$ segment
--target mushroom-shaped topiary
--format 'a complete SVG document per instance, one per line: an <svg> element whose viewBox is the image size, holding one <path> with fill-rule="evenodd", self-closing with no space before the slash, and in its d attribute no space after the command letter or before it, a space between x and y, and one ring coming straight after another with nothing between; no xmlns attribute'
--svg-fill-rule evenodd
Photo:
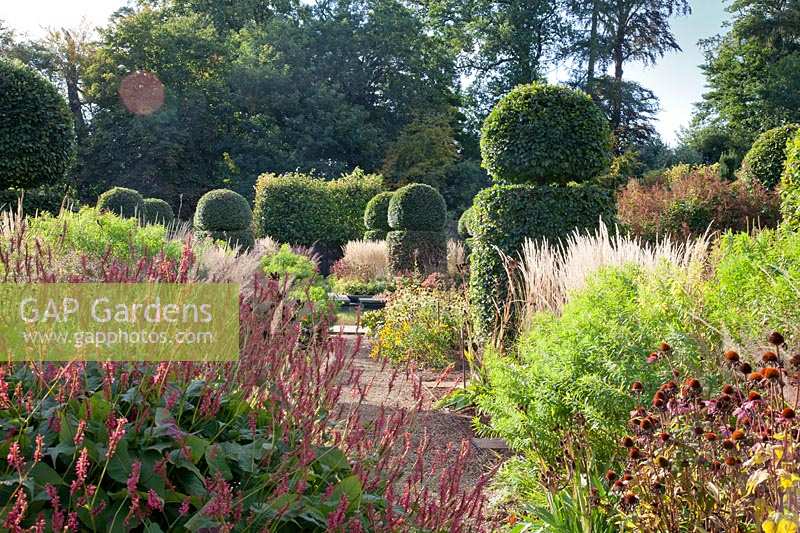
<svg viewBox="0 0 800 533"><path fill-rule="evenodd" d="M121 187L114 187L103 193L98 197L97 206L98 210L111 212L122 217L131 218L142 215L144 208L144 200L140 193L132 189Z"/></svg>
<svg viewBox="0 0 800 533"><path fill-rule="evenodd" d="M0 59L0 155L0 190L13 187L26 189L61 181L71 164L75 150L75 136L72 116L63 97L55 86L35 71L19 62Z"/></svg>
<svg viewBox="0 0 800 533"><path fill-rule="evenodd" d="M390 270L396 274L418 271L424 274L445 271L447 264L447 240L443 230L446 222L446 204L437 190L426 184L411 184L397 190L392 196L388 208L388 222L392 230L386 236Z"/></svg>
<svg viewBox="0 0 800 533"><path fill-rule="evenodd" d="M383 192L374 196L366 205L364 216L364 224L367 229L364 236L365 240L383 240L390 229L388 221L388 212L389 204L394 193L392 192Z"/></svg>
<svg viewBox="0 0 800 533"><path fill-rule="evenodd" d="M194 218L194 226L199 229L208 231L229 230L241 230L250 228L252 223L252 211L246 199L234 191L226 189L215 189L202 196L198 202Z"/></svg>
<svg viewBox="0 0 800 533"><path fill-rule="evenodd" d="M146 224L157 224L168 225L174 221L174 213L171 206L164 200L156 198L147 198L144 200L143 213L143 219Z"/></svg>
<svg viewBox="0 0 800 533"><path fill-rule="evenodd" d="M388 224L392 230L435 231L441 231L446 224L447 210L444 199L436 189L427 184L415 183L399 188L392 196L388 208Z"/></svg>
<svg viewBox="0 0 800 533"><path fill-rule="evenodd" d="M773 189L780 181L786 159L787 142L792 139L800 127L800 124L788 124L764 132L758 137L743 159L742 166L744 177L749 180L758 181L769 189Z"/></svg>
<svg viewBox="0 0 800 533"><path fill-rule="evenodd" d="M499 101L484 122L480 141L483 165L496 182L510 184L563 184L574 181L581 182L602 174L608 169L611 159L612 138L607 118L587 94L563 86L534 83L518 86Z"/></svg>
<svg viewBox="0 0 800 533"><path fill-rule="evenodd" d="M201 238L210 238L214 240L223 240L234 246L240 246L244 248L251 248L254 242L254 235L252 229L252 211L246 199L236 192L226 189L217 189L209 192L202 196L198 202L194 218L195 235Z"/></svg>

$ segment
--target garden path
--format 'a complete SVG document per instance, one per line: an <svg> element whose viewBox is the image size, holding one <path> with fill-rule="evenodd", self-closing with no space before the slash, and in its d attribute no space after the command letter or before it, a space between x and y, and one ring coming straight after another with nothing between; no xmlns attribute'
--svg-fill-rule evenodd
<svg viewBox="0 0 800 533"><path fill-rule="evenodd" d="M418 370L417 374L423 383L423 405L411 430L414 450L427 433L430 443L428 457L435 457L438 452L446 451L449 445L453 446L456 453L464 439L470 441L470 451L461 484L463 488L468 489L476 483L481 475L491 470L504 457L497 451L479 447L472 441L474 437L469 416L445 410L435 409L434 404L448 391L447 387L434 387L441 374L436 371ZM413 381L402 371L396 376L394 384L390 385L394 371L390 364L385 365L370 356L371 343L368 337L362 337L360 346L355 358L355 365L363 370L362 383L370 384L365 401L361 406L362 414L367 419L375 417L382 404L388 409L397 408L414 409L415 398ZM354 349L358 337L354 335L345 335L348 348ZM461 373L454 373L447 378L448 382L458 379ZM347 402L347 394L342 400ZM434 484L439 480L430 480Z"/></svg>

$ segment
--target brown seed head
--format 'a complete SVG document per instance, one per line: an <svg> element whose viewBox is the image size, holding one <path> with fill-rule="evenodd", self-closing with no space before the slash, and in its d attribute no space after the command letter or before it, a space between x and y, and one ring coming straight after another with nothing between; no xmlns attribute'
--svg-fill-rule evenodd
<svg viewBox="0 0 800 533"><path fill-rule="evenodd" d="M787 407L782 410L781 415L784 419L789 420L790 420L794 419L796 415L794 410L789 407Z"/></svg>
<svg viewBox="0 0 800 533"><path fill-rule="evenodd" d="M722 391L725 394L731 395L735 393L735 389L731 384L727 384L723 386Z"/></svg>
<svg viewBox="0 0 800 533"><path fill-rule="evenodd" d="M617 474L613 471L614 470L609 469L606 474L605 477L608 482L613 482L617 480L618 478Z"/></svg>
<svg viewBox="0 0 800 533"><path fill-rule="evenodd" d="M667 442L670 440L670 436L669 434L665 432L661 432L659 435L659 438L661 442Z"/></svg>
<svg viewBox="0 0 800 533"><path fill-rule="evenodd" d="M635 443L633 439L629 436L625 436L621 441L621 445L626 448L631 448L633 447Z"/></svg>
<svg viewBox="0 0 800 533"><path fill-rule="evenodd" d="M668 343L664 342L661 342L659 346L659 350L662 352L669 352L673 349L671 347Z"/></svg>
<svg viewBox="0 0 800 533"><path fill-rule="evenodd" d="M768 337L768 342L776 346L780 346L784 344L784 337L778 332L772 332Z"/></svg>
<svg viewBox="0 0 800 533"><path fill-rule="evenodd" d="M771 351L767 351L762 354L762 361L766 363L770 363L777 362L778 358L776 353Z"/></svg>
<svg viewBox="0 0 800 533"><path fill-rule="evenodd" d="M742 429L737 429L732 433L731 438L732 440L737 441L743 440L745 437L745 433Z"/></svg>
<svg viewBox="0 0 800 533"><path fill-rule="evenodd" d="M628 457L633 460L637 460L641 458L641 454L640 450L636 447L633 447L628 450Z"/></svg>
<svg viewBox="0 0 800 533"><path fill-rule="evenodd" d="M749 363L745 362L739 366L739 368L740 372L745 375L749 375L752 371L752 367Z"/></svg>
<svg viewBox="0 0 800 533"><path fill-rule="evenodd" d="M748 400L753 401L757 401L761 399L761 394L756 391L750 391L748 394Z"/></svg>
<svg viewBox="0 0 800 533"><path fill-rule="evenodd" d="M714 432L706 432L704 435L704 439L709 442L717 441L718 437Z"/></svg>
<svg viewBox="0 0 800 533"><path fill-rule="evenodd" d="M776 368L772 367L765 367L762 371L763 376L767 379L772 380L779 380L781 375L780 370Z"/></svg>
<svg viewBox="0 0 800 533"><path fill-rule="evenodd" d="M739 461L738 461L737 457L729 456L725 458L725 464L729 466L733 466L737 465Z"/></svg>
<svg viewBox="0 0 800 533"><path fill-rule="evenodd" d="M751 381L755 382L760 381L763 379L764 375L760 372L755 371L757 372L751 372L748 376L748 380Z"/></svg>
<svg viewBox="0 0 800 533"><path fill-rule="evenodd" d="M724 357L728 362L733 363L738 362L740 359L738 352L731 350L729 350L724 353Z"/></svg>
<svg viewBox="0 0 800 533"><path fill-rule="evenodd" d="M643 386L641 382L639 381L635 381L631 386L631 391L635 393L641 393L643 390Z"/></svg>
<svg viewBox="0 0 800 533"><path fill-rule="evenodd" d="M732 450L735 446L735 445L734 441L730 439L727 439L722 442L722 447L727 450Z"/></svg>
<svg viewBox="0 0 800 533"><path fill-rule="evenodd" d="M659 467L660 467L664 469L668 469L671 465L670 461L664 457L663 456L659 456L656 461Z"/></svg>

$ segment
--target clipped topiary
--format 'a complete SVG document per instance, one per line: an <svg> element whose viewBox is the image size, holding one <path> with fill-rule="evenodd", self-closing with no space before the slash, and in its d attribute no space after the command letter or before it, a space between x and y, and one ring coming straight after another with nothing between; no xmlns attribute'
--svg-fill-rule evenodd
<svg viewBox="0 0 800 533"><path fill-rule="evenodd" d="M793 138L788 141L786 152L786 159L784 169L779 187L781 199L781 214L783 218L783 223L796 230L800 228L800 131Z"/></svg>
<svg viewBox="0 0 800 533"><path fill-rule="evenodd" d="M121 187L114 187L103 193L98 197L97 206L98 210L111 212L125 218L131 218L139 216L144 212L144 200L140 193L132 189Z"/></svg>
<svg viewBox="0 0 800 533"><path fill-rule="evenodd" d="M225 241L231 245L248 249L253 246L255 240L252 228L252 212L246 199L236 192L226 189L215 189L202 196L198 202L194 218L195 235L200 238L208 238Z"/></svg>
<svg viewBox="0 0 800 533"><path fill-rule="evenodd" d="M243 230L234 230L224 231L226 230L213 231L195 230L195 236L200 239L210 239L214 241L222 241L233 247L239 247L243 249L251 249L255 243L255 238L252 229L248 228Z"/></svg>
<svg viewBox="0 0 800 533"><path fill-rule="evenodd" d="M445 272L447 267L447 239L443 230L446 222L446 205L438 191L428 185L422 184L411 184L397 190L392 196L388 209L388 223L392 229L386 236L390 271L396 274L411 272L426 274L433 272Z"/></svg>
<svg viewBox="0 0 800 533"><path fill-rule="evenodd" d="M441 231L394 230L387 233L386 241L390 272L397 273L419 272L425 274L433 272L447 272L447 238L445 233Z"/></svg>
<svg viewBox="0 0 800 533"><path fill-rule="evenodd" d="M465 240L471 237L474 233L472 229L473 220L475 211L473 207L470 207L464 211L460 217L457 224L457 230L460 237Z"/></svg>
<svg viewBox="0 0 800 533"><path fill-rule="evenodd" d="M391 197L388 208L388 226L393 230L440 231L445 227L447 214L445 201L439 192L428 184L414 183L398 189Z"/></svg>
<svg viewBox="0 0 800 533"><path fill-rule="evenodd" d="M168 225L174 221L174 213L171 206L164 200L157 198L145 198L143 204L143 219L146 224L157 224Z"/></svg>
<svg viewBox="0 0 800 533"><path fill-rule="evenodd" d="M745 179L758 181L768 188L773 189L780 181L786 159L787 142L794 137L800 127L800 124L789 124L771 129L761 134L756 140L745 156L742 165Z"/></svg>
<svg viewBox="0 0 800 533"><path fill-rule="evenodd" d="M508 184L543 184L581 182L602 174L608 169L611 159L612 138L608 121L599 107L585 93L562 86L534 83L518 86L500 100L484 122L480 142L483 165L496 182Z"/></svg>
<svg viewBox="0 0 800 533"><path fill-rule="evenodd" d="M14 187L26 189L60 182L69 168L75 153L75 140L73 118L63 97L55 86L35 71L19 62L0 59L0 155L0 190Z"/></svg>
<svg viewBox="0 0 800 533"><path fill-rule="evenodd" d="M208 192L200 198L197 204L194 219L194 225L196 229L208 231L225 231L251 229L253 214L248 202L243 196L229 189L217 189Z"/></svg>
<svg viewBox="0 0 800 533"><path fill-rule="evenodd" d="M391 229L388 222L388 210L391 199L394 193L388 191L377 194L367 203L364 214L364 224L367 229L365 233L364 238L368 240L382 240L386 238L386 233Z"/></svg>

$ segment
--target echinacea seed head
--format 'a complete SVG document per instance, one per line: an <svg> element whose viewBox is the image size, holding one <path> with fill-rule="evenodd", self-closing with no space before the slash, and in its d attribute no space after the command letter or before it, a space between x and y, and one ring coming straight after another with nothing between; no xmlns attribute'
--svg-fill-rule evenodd
<svg viewBox="0 0 800 533"><path fill-rule="evenodd" d="M727 439L722 442L722 447L727 450L731 450L731 449L735 448L735 444L733 440L729 439Z"/></svg>
<svg viewBox="0 0 800 533"><path fill-rule="evenodd" d="M701 426L697 425L693 427L693 430L694 434L698 436L703 434L704 433L704 429Z"/></svg>
<svg viewBox="0 0 800 533"><path fill-rule="evenodd" d="M671 466L671 464L669 460L662 456L659 456L656 460L657 463L660 468L667 469Z"/></svg>
<svg viewBox="0 0 800 533"><path fill-rule="evenodd" d="M772 380L776 380L780 379L781 374L779 369L772 367L767 367L762 370L763 376L767 379Z"/></svg>
<svg viewBox="0 0 800 533"><path fill-rule="evenodd" d="M663 432L662 431L659 435L659 440L662 442L667 442L670 440L670 436L669 433Z"/></svg>
<svg viewBox="0 0 800 533"><path fill-rule="evenodd" d="M633 506L637 504L639 500L637 496L632 492L626 492L624 496L623 497L623 504L626 506Z"/></svg>
<svg viewBox="0 0 800 533"><path fill-rule="evenodd" d="M664 353L669 352L673 349L672 348L669 344L665 342L661 342L659 346L659 350Z"/></svg>
<svg viewBox="0 0 800 533"><path fill-rule="evenodd" d="M789 420L790 420L794 419L796 415L794 410L789 407L787 407L782 410L781 415L784 419Z"/></svg>
<svg viewBox="0 0 800 533"><path fill-rule="evenodd" d="M613 471L614 470L609 469L606 474L605 477L608 482L613 482L617 480L618 478L617 474Z"/></svg>
<svg viewBox="0 0 800 533"><path fill-rule="evenodd" d="M752 367L749 363L745 362L739 366L739 368L740 372L745 375L749 375L752 371Z"/></svg>
<svg viewBox="0 0 800 533"><path fill-rule="evenodd" d="M633 460L637 460L641 458L641 451L636 447L631 447L628 451L628 457Z"/></svg>
<svg viewBox="0 0 800 533"><path fill-rule="evenodd" d="M633 480L633 477L631 473L627 471L626 470L623 474L622 480L627 482Z"/></svg>
<svg viewBox="0 0 800 533"><path fill-rule="evenodd" d="M717 440L718 438L717 434L709 431L704 434L704 439L709 442L713 442Z"/></svg>
<svg viewBox="0 0 800 533"><path fill-rule="evenodd" d="M751 381L755 382L760 381L763 379L764 375L760 372L756 371L757 372L751 372L748 376L748 380Z"/></svg>
<svg viewBox="0 0 800 533"><path fill-rule="evenodd" d="M735 389L731 384L727 384L723 386L722 391L725 394L731 395L735 393Z"/></svg>
<svg viewBox="0 0 800 533"><path fill-rule="evenodd" d="M771 344L776 346L780 346L784 344L784 337L778 332L772 332L768 337L768 342Z"/></svg>
<svg viewBox="0 0 800 533"><path fill-rule="evenodd" d="M724 357L728 362L733 363L738 362L740 359L739 355L736 351L732 350L729 350L724 353Z"/></svg>
<svg viewBox="0 0 800 533"><path fill-rule="evenodd" d="M627 436L622 439L621 444L623 447L628 448L632 448L635 444L634 440L631 437Z"/></svg>
<svg viewBox="0 0 800 533"><path fill-rule="evenodd" d="M776 352L768 351L762 354L762 361L766 363L771 363L776 362L778 359Z"/></svg>
<svg viewBox="0 0 800 533"><path fill-rule="evenodd" d="M733 466L737 465L739 461L736 457L731 456L727 456L725 459L725 464L729 466Z"/></svg>
<svg viewBox="0 0 800 533"><path fill-rule="evenodd" d="M631 391L635 393L641 393L643 390L643 386L641 382L639 381L635 381L631 386Z"/></svg>
<svg viewBox="0 0 800 533"><path fill-rule="evenodd" d="M735 441L739 441L744 439L745 437L745 432L740 429L736 429L731 435L731 439Z"/></svg>
<svg viewBox="0 0 800 533"><path fill-rule="evenodd" d="M748 394L748 400L752 401L756 401L761 400L761 394L756 391L750 391Z"/></svg>

